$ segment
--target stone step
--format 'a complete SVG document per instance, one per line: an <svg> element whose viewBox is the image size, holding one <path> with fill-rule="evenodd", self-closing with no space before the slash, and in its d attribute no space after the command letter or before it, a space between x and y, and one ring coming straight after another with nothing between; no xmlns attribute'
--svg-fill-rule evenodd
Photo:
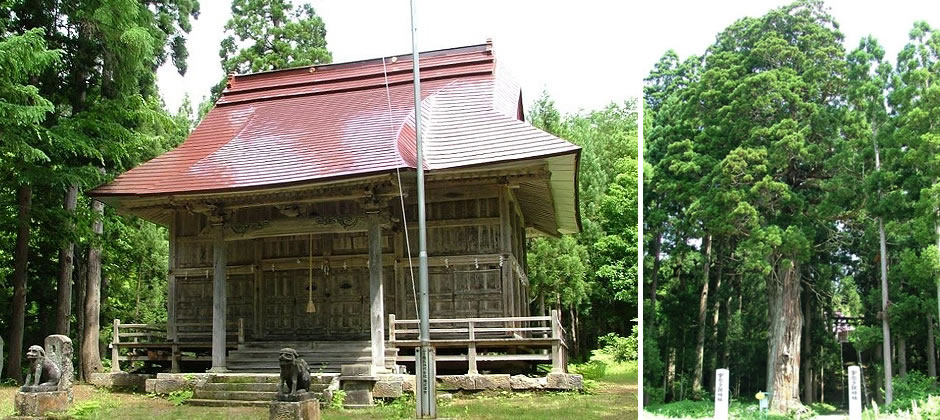
<svg viewBox="0 0 940 420"><path fill-rule="evenodd" d="M187 405L213 407L268 407L271 401L269 400L249 401L241 400L224 400L202 399L190 399L185 402Z"/></svg>
<svg viewBox="0 0 940 420"><path fill-rule="evenodd" d="M234 384L247 383L266 383L277 384L279 381L279 376L276 374L225 374L221 375L211 375L209 382L212 383L230 383Z"/></svg>
<svg viewBox="0 0 940 420"><path fill-rule="evenodd" d="M371 360L371 354L361 354L337 353L333 354L313 353L309 355L300 354L300 357L306 361L310 365L317 364L323 361L330 361L361 360L359 359ZM227 356L227 361L238 361L243 360L254 361L259 360L270 361L274 363L279 363L279 360L273 355L265 353L253 354L248 354L241 352L232 352Z"/></svg>
<svg viewBox="0 0 940 420"><path fill-rule="evenodd" d="M194 393L194 398L198 399L217 400L259 401L265 400L269 401L276 398L276 392L239 391L209 391L197 388Z"/></svg>
<svg viewBox="0 0 940 420"><path fill-rule="evenodd" d="M278 383L207 383L200 388L201 389L207 391L241 391L264 392L277 392Z"/></svg>

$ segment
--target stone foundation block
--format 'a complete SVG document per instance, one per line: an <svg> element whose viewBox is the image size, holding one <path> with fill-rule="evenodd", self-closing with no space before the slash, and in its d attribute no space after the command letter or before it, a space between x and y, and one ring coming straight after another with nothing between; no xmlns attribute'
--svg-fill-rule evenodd
<svg viewBox="0 0 940 420"><path fill-rule="evenodd" d="M375 383L373 390L373 397L378 398L396 398L402 395L403 391L403 381L380 381Z"/></svg>
<svg viewBox="0 0 940 420"><path fill-rule="evenodd" d="M68 410L70 406L68 392L64 391L52 391L50 392L17 392L15 396L14 407L16 416L33 417L41 417L52 412L59 412Z"/></svg>
<svg viewBox="0 0 940 420"><path fill-rule="evenodd" d="M269 420L321 420L320 405L318 399L309 399L302 401L295 402L275 401L271 401L269 409Z"/></svg>
<svg viewBox="0 0 940 420"><path fill-rule="evenodd" d="M554 373L549 373L546 378L546 388L556 390L579 390L583 388L583 376L578 374Z"/></svg>
<svg viewBox="0 0 940 420"><path fill-rule="evenodd" d="M475 382L473 377L469 375L438 375L436 379L437 385L437 389L448 391L467 390L471 390L475 389Z"/></svg>
<svg viewBox="0 0 940 420"><path fill-rule="evenodd" d="M341 386L346 395L343 406L346 408L364 408L373 406L373 388L374 382L368 381L343 380Z"/></svg>
<svg viewBox="0 0 940 420"><path fill-rule="evenodd" d="M146 390L146 382L154 377L153 375L141 374L132 374L124 372L115 372L113 373L93 373L89 381L93 385L97 387L102 387L117 390L141 392Z"/></svg>
<svg viewBox="0 0 940 420"><path fill-rule="evenodd" d="M516 390L537 390L543 388L543 384L540 383L539 378L530 377L525 375L514 375L510 377L510 385L511 389Z"/></svg>
<svg viewBox="0 0 940 420"><path fill-rule="evenodd" d="M403 391L405 392L414 393L416 386L416 377L413 375L404 375L402 383Z"/></svg>
<svg viewBox="0 0 940 420"><path fill-rule="evenodd" d="M371 364L353 364L351 365L341 365L341 376L372 376L374 373Z"/></svg>
<svg viewBox="0 0 940 420"><path fill-rule="evenodd" d="M511 386L510 375L506 374L491 374L489 375L479 375L467 376L473 378L474 386L472 389L477 390L510 390Z"/></svg>
<svg viewBox="0 0 940 420"><path fill-rule="evenodd" d="M149 393L162 394L170 394L171 392L183 390L189 390L193 389L193 385L188 381L182 379L172 378L158 378L156 379L147 379L145 386L145 391Z"/></svg>

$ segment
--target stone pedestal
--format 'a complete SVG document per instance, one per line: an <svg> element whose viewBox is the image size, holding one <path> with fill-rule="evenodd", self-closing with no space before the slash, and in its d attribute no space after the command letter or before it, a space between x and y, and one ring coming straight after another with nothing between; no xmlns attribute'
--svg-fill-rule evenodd
<svg viewBox="0 0 940 420"><path fill-rule="evenodd" d="M373 406L373 385L377 382L374 380L364 380L360 379L348 380L341 379L341 388L346 394L343 406L350 409L357 408L367 408Z"/></svg>
<svg viewBox="0 0 940 420"><path fill-rule="evenodd" d="M270 420L321 420L319 400L312 398L294 402L286 401L272 401L269 408Z"/></svg>
<svg viewBox="0 0 940 420"><path fill-rule="evenodd" d="M69 409L69 393L66 391L53 391L49 392L17 392L15 396L15 416L11 418L19 418L42 417L49 413L65 411Z"/></svg>

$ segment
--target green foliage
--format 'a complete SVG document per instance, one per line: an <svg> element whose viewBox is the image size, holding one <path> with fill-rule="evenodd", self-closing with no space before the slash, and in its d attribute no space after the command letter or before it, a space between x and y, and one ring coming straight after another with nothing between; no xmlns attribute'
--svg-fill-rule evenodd
<svg viewBox="0 0 940 420"><path fill-rule="evenodd" d="M607 363L603 362L604 361L594 359L584 363L571 366L574 372L582 375L584 379L595 380L599 380L605 376L607 368Z"/></svg>
<svg viewBox="0 0 940 420"><path fill-rule="evenodd" d="M630 334L631 322L638 312L637 227L638 214L637 173L637 116L635 100L619 105L612 104L602 110L573 115L562 116L545 92L531 108L527 118L533 125L581 146L579 196L583 231L579 235L559 238L538 238L529 241L527 257L533 296L548 309L553 307L570 316L571 309L578 312L582 325L579 335L592 347L597 336L611 332L623 335ZM575 358L586 356L586 347L573 354Z"/></svg>
<svg viewBox="0 0 940 420"><path fill-rule="evenodd" d="M893 381L894 393L894 401L890 405L883 407L883 412L893 412L906 411L911 409L914 402L927 399L928 396L936 394L936 380L918 371L910 371L906 376L898 377Z"/></svg>
<svg viewBox="0 0 940 420"><path fill-rule="evenodd" d="M666 402L689 397L688 381L696 376L693 367L704 365L705 379L719 366L750 374L736 383L741 396L767 387L768 365L780 369L781 358L767 351L795 336L811 344L787 370L809 365L826 372L843 371L842 349L862 360L869 385L883 372L876 350L883 344L882 319L887 319L893 340L906 339L908 368L926 370L928 357L926 333L937 313L936 289L940 256L936 250L940 184L940 124L936 124L940 100L940 34L923 21L914 24L909 43L893 61L874 37L866 36L847 51L838 25L821 0L799 0L756 17L741 18L723 30L703 55L683 58L668 50L650 72L645 88L646 126L645 233L645 271L651 291L644 334L654 347L643 351L656 367L643 373L657 385L665 384ZM852 316L849 345L840 345L833 337L833 317ZM881 262L886 262L888 307L882 309ZM796 314L807 320L805 329L776 323ZM823 376L826 390L839 383L832 377ZM798 293L784 294L786 284L800 288ZM710 256L704 249L707 238L712 238Z"/></svg>
<svg viewBox="0 0 940 420"><path fill-rule="evenodd" d="M598 338L599 344L605 352L612 355L615 361L622 362L637 360L638 356L638 328L634 326L632 334L627 337L622 337L613 332Z"/></svg>
<svg viewBox="0 0 940 420"><path fill-rule="evenodd" d="M192 390L180 390L172 391L166 396L167 400L177 406L183 405L187 401L193 397L194 393Z"/></svg>
<svg viewBox="0 0 940 420"><path fill-rule="evenodd" d="M332 56L326 47L326 26L310 4L304 4L296 8L290 0L233 0L232 5L232 17L225 25L227 37L222 41L220 53L223 69L226 74L241 74L317 64L326 64L332 61Z"/></svg>
<svg viewBox="0 0 940 420"><path fill-rule="evenodd" d="M346 392L343 390L333 390L331 399L329 405L330 408L337 409L342 409L346 396Z"/></svg>
<svg viewBox="0 0 940 420"><path fill-rule="evenodd" d="M224 75L249 73L331 63L333 54L327 49L325 23L310 4L294 5L291 0L233 0L231 6L232 16L224 27L226 36L221 42L219 54ZM204 98L197 111L198 119L202 119L220 97L227 84L227 76L212 88L210 98Z"/></svg>
<svg viewBox="0 0 940 420"><path fill-rule="evenodd" d="M0 309L10 314L8 280L13 264L13 246L18 209L14 204L16 186L28 185L34 193L29 216L31 223L24 343L40 342L54 327L59 248L74 243L73 283L77 292L87 269L88 247L94 242L90 227L95 216L89 209L90 201L84 193L118 174L179 144L188 134L191 124L185 114L173 115L164 109L155 84L157 67L171 58L180 72L185 72L185 37L200 9L194 0L172 0L150 3L127 1L41 1L10 0L0 5L0 98L0 135L0 180L0 268ZM113 209L105 211L105 236L101 238L103 269L101 319L119 318L130 320L137 316L154 321L165 320L165 251L162 262L159 250L166 248L165 230L138 220L116 215ZM64 210L63 194L70 185L77 187L79 200L75 211ZM73 323L83 306L76 293L71 310ZM11 319L2 319L0 328L10 330Z"/></svg>

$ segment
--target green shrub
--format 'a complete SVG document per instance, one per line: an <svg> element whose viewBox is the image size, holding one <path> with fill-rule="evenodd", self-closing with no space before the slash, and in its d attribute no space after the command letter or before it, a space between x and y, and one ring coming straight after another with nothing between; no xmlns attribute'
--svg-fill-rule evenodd
<svg viewBox="0 0 940 420"><path fill-rule="evenodd" d="M895 377L893 384L894 392L894 400L892 404L883 408L883 412L894 412L912 409L912 401L925 400L933 393L934 379L929 377L918 371L913 371L902 377Z"/></svg>
<svg viewBox="0 0 940 420"><path fill-rule="evenodd" d="M178 407L188 400L192 398L194 394L192 390L177 390L169 393L166 399Z"/></svg>
<svg viewBox="0 0 940 420"><path fill-rule="evenodd" d="M591 380L598 380L604 377L606 373L607 364L600 360L594 359L585 363L573 365L573 370L574 372L582 375L584 379Z"/></svg>
<svg viewBox="0 0 940 420"><path fill-rule="evenodd" d="M630 337L622 337L615 333L609 333L605 336L599 337L599 343L606 352L612 355L615 361L620 362L624 362L637 360L638 356L638 329L635 324Z"/></svg>
<svg viewBox="0 0 940 420"><path fill-rule="evenodd" d="M343 390L333 390L332 393L332 397L329 406L334 409L339 409L343 408L343 406L346 396L346 392Z"/></svg>
<svg viewBox="0 0 940 420"><path fill-rule="evenodd" d="M647 400L647 404L650 405L662 404L665 399L665 391L663 388L653 387L648 387L644 386L643 390Z"/></svg>

